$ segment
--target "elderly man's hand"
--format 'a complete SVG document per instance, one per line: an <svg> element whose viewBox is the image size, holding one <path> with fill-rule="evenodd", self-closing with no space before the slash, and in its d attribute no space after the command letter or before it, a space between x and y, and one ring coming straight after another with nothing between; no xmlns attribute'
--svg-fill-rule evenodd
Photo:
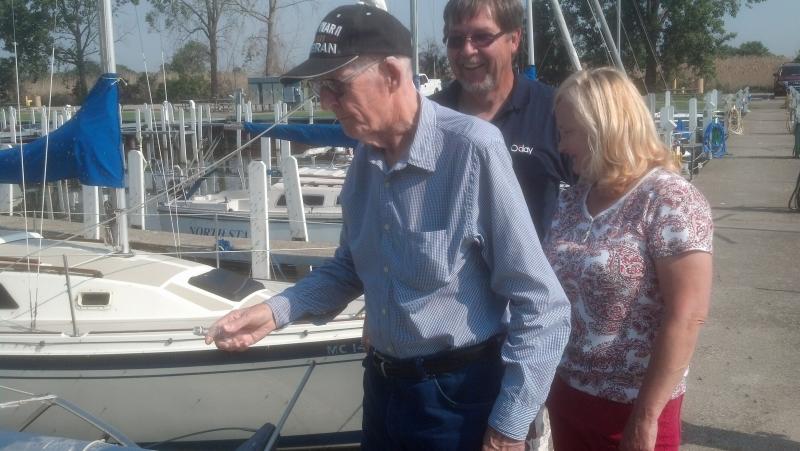
<svg viewBox="0 0 800 451"><path fill-rule="evenodd" d="M212 324L205 338L206 345L213 343L220 349L230 351L244 351L250 346L262 339L276 328L272 309L267 305L262 303L257 305L243 309L233 310Z"/></svg>
<svg viewBox="0 0 800 451"><path fill-rule="evenodd" d="M524 451L525 447L525 443L524 440L517 440L509 438L490 427L488 427L484 436L482 451Z"/></svg>

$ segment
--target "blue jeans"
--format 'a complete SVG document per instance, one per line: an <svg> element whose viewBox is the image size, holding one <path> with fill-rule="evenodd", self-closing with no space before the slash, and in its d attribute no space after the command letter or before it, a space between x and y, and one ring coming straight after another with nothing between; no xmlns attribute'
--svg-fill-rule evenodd
<svg viewBox="0 0 800 451"><path fill-rule="evenodd" d="M422 375L418 378L410 379L394 377L384 377L372 362L372 353L365 358L362 450L480 450L490 413L501 386L504 369L500 356L475 361L453 372L431 375Z"/></svg>

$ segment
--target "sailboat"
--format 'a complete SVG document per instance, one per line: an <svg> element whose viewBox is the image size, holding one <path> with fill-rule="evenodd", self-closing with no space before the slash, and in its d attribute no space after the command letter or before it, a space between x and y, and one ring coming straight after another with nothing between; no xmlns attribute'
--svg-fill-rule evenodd
<svg viewBox="0 0 800 451"><path fill-rule="evenodd" d="M77 403L85 410L120 429L138 444L158 442L185 435L189 441L244 440L267 420L276 421L307 366L315 361L316 367L281 435L293 442L307 444L357 441L360 430L363 300L354 301L346 310L321 323L297 322L275 332L244 353L227 353L206 345L199 333L226 312L259 303L287 287L288 283L254 280L228 271L160 255L119 255L96 243L57 243L32 233L3 232L0 241L0 384L30 394L53 393ZM92 430L65 414L36 422L27 430L48 435L83 438ZM26 404L0 410L0 429L16 430L36 413L37 406Z"/></svg>
<svg viewBox="0 0 800 451"><path fill-rule="evenodd" d="M24 400L47 398L51 393L80 405L86 412L116 427L137 443L146 445L172 441L199 443L204 450L244 441L266 422L280 418L298 381L314 368L281 432L281 443L303 445L358 442L361 427L363 298L355 300L344 311L331 313L328 317L296 322L270 335L245 353L227 353L204 344L202 329L231 310L259 303L289 286L285 283L255 280L217 268L164 255L150 255L129 251L126 244L114 249L95 242L51 241L31 231L1 230L0 235L0 389L0 430L21 430L44 435L88 440L99 438L95 429L72 415ZM19 183L24 175L27 181L45 183L63 178L76 178L86 185L124 187L116 75L108 72L99 79L80 111L66 124L46 137L20 147L0 151L1 183Z"/></svg>

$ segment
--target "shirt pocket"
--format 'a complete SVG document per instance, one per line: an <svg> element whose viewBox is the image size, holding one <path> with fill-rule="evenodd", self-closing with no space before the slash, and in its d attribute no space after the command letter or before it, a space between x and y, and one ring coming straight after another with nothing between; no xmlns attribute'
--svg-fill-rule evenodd
<svg viewBox="0 0 800 451"><path fill-rule="evenodd" d="M396 244L400 257L400 267L395 268L399 280L409 287L423 291L430 291L443 286L450 282L453 272L453 263L454 257L451 252L452 237L448 235L448 230L434 230L436 231L420 232L405 231Z"/></svg>

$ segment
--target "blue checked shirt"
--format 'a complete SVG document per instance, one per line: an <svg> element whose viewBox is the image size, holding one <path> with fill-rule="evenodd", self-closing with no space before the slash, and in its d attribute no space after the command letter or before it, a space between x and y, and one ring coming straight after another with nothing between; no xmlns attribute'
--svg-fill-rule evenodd
<svg viewBox="0 0 800 451"><path fill-rule="evenodd" d="M542 250L499 130L487 122L444 108L422 97L420 120L406 159L389 169L381 151L362 144L357 148L342 190L343 226L341 241L332 260L318 268L289 289L267 301L272 308L279 327L307 313L322 314L341 307L364 292L370 343L381 353L399 358L423 356L480 343L501 332L508 335L501 352L506 368L501 389L488 423L502 434L521 440L544 402L570 331L570 305Z"/></svg>

